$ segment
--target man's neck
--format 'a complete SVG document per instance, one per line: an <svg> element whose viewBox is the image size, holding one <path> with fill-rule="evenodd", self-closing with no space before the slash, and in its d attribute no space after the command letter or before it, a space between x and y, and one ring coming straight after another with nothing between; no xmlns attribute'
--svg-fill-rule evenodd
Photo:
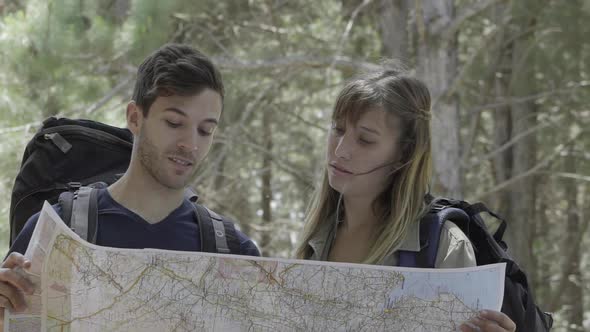
<svg viewBox="0 0 590 332"><path fill-rule="evenodd" d="M181 205L184 197L184 189L174 189L168 188L160 184L150 175L143 171L144 175L140 170L133 171L131 166L126 173L117 181L108 187L109 192L115 201L137 214L150 223L156 223L161 221L173 211Z"/></svg>

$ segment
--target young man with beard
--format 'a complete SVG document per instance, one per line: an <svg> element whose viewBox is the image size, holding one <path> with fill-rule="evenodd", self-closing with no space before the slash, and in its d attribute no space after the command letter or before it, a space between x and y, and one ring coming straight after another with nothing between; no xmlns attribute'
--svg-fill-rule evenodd
<svg viewBox="0 0 590 332"><path fill-rule="evenodd" d="M188 251L200 251L201 246L199 229L193 205L185 196L185 192L199 164L209 152L223 107L224 89L220 74L209 59L198 51L186 45L169 44L164 46L145 59L138 69L137 77L132 100L127 106L126 115L128 127L135 137L130 164L125 174L116 182L107 188L97 190L98 215L96 245L124 248L151 248ZM33 287L30 281L13 271L17 267L29 268L30 264L23 256L39 216L38 212L30 218L10 249L10 253L0 267L0 318L6 308L19 311L25 309L23 293L32 293ZM241 250L236 254L259 256L259 251L252 241L241 232L236 231ZM59 205L54 205L58 214L62 213Z"/></svg>

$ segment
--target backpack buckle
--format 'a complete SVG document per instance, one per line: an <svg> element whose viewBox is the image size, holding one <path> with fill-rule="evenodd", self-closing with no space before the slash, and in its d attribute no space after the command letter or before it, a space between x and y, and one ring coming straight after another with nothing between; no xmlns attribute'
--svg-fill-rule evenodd
<svg viewBox="0 0 590 332"><path fill-rule="evenodd" d="M431 210L436 211L441 211L449 207L455 207L460 206L460 201L452 199L444 198L438 198L433 201L431 206Z"/></svg>
<svg viewBox="0 0 590 332"><path fill-rule="evenodd" d="M66 184L68 185L69 190L73 191L77 191L83 185L79 182L70 182Z"/></svg>
<svg viewBox="0 0 590 332"><path fill-rule="evenodd" d="M452 205L448 200L444 199L439 199L435 201L434 201L431 206L431 210L436 211L436 212L444 210L444 209L452 206Z"/></svg>
<svg viewBox="0 0 590 332"><path fill-rule="evenodd" d="M442 211L445 207L444 205L438 204L433 204L431 207L431 211L436 213L437 212Z"/></svg>

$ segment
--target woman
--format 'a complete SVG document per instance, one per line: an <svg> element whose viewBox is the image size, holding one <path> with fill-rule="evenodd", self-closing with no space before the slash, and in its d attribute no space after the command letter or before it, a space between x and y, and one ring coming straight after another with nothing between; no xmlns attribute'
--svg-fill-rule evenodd
<svg viewBox="0 0 590 332"><path fill-rule="evenodd" d="M421 81L394 70L385 69L364 75L348 83L338 96L332 118L332 127L329 134L326 166L321 184L309 211L302 240L297 252L298 258L328 261L375 264L397 266L399 250L419 251L419 220L428 209L423 200L431 180L431 170L430 95L428 89ZM465 234L453 223L446 222L441 233L435 268L453 268L475 266L476 262L472 246ZM460 328L465 331L515 331L515 324L503 313L486 311Z"/></svg>

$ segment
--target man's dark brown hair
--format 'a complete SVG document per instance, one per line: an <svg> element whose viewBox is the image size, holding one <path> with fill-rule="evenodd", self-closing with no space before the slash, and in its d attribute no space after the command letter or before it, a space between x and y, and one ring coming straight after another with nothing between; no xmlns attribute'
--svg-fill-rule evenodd
<svg viewBox="0 0 590 332"><path fill-rule="evenodd" d="M224 94L224 89L221 75L209 58L197 50L187 45L179 44L166 44L147 57L139 67L133 93L133 100L142 110L143 116L147 117L152 104L158 96L169 96L173 95L188 96L197 94L208 88L218 92L223 100Z"/></svg>

